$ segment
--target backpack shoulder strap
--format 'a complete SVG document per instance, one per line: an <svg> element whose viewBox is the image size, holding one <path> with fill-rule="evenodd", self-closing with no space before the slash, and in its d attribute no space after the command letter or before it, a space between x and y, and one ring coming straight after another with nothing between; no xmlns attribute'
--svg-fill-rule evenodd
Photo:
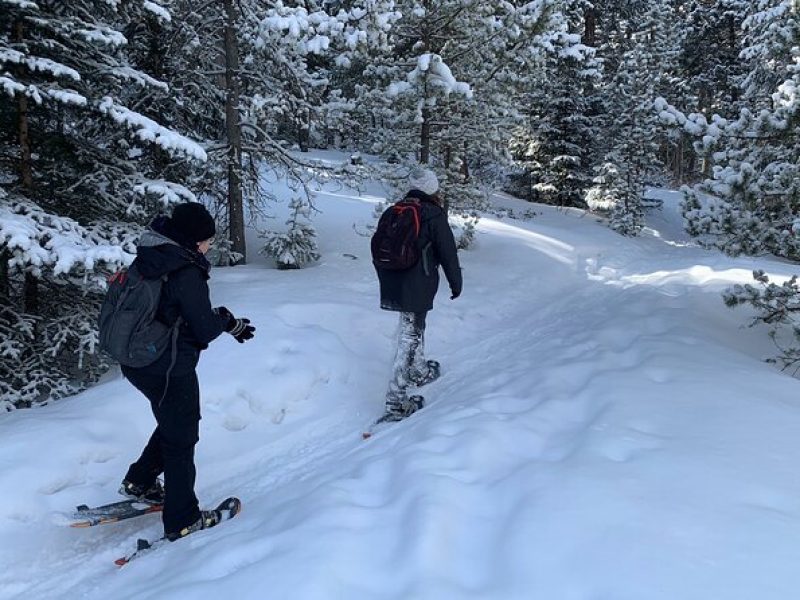
<svg viewBox="0 0 800 600"><path fill-rule="evenodd" d="M421 205L419 201L413 198L407 198L396 203L392 208L396 212L402 212L408 210L412 211L414 222L415 232L418 237L421 229L422 220L421 215Z"/></svg>

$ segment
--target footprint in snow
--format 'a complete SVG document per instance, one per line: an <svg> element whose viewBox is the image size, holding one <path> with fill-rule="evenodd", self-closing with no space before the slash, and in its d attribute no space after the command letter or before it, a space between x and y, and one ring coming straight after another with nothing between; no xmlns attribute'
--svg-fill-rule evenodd
<svg viewBox="0 0 800 600"><path fill-rule="evenodd" d="M597 450L601 455L610 460L616 462L628 462L636 459L645 454L663 447L663 441L655 435L636 429L632 428L627 430L624 434L601 441L597 446Z"/></svg>
<svg viewBox="0 0 800 600"><path fill-rule="evenodd" d="M52 481L39 488L38 492L44 495L53 495L71 487L82 485L86 483L86 477L76 474L71 475L73 476L65 476Z"/></svg>

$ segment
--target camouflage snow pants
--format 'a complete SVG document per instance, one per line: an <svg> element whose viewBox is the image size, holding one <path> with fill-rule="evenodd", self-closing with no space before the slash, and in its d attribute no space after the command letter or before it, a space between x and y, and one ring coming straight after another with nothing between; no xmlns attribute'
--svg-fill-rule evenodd
<svg viewBox="0 0 800 600"><path fill-rule="evenodd" d="M386 404L398 402L405 398L407 388L427 373L428 369L424 355L424 336L427 312L414 313L410 312L401 312L396 354L393 366L393 371L386 396Z"/></svg>

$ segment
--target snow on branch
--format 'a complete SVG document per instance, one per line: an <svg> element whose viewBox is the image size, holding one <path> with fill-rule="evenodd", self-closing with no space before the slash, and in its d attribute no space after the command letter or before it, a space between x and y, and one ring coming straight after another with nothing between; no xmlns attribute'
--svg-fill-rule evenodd
<svg viewBox="0 0 800 600"><path fill-rule="evenodd" d="M287 6L279 0L266 13L260 24L256 46L260 48L277 39L283 40L288 37L297 41L297 49L302 54L321 54L329 50L332 40L342 40L346 47L353 51L358 45L367 43L371 36L379 36L390 28L392 23L400 19L402 15L399 11L375 11L374 2L366 2L370 9L357 6L349 10L340 9L334 15L322 10L310 12L304 7ZM368 17L373 21L369 24L359 23ZM336 59L340 61L347 60L339 55Z"/></svg>
<svg viewBox="0 0 800 600"><path fill-rule="evenodd" d="M473 93L468 83L456 81L449 67L438 54L426 53L418 57L416 66L411 72L407 74L405 82L396 82L389 85L386 93L391 97L398 96L412 89L414 85L427 81L427 83L441 88L447 96L451 93L461 94L467 98L472 98Z"/></svg>
<svg viewBox="0 0 800 600"><path fill-rule="evenodd" d="M159 197L164 207L174 204L188 201L196 203L197 199L193 192L181 185L176 183L163 180L146 180L134 186L134 191L144 196L151 195Z"/></svg>
<svg viewBox="0 0 800 600"><path fill-rule="evenodd" d="M120 32L109 27L99 26L99 27L79 29L75 30L74 34L78 35L86 41L92 43L100 43L114 47L118 47L127 44L127 38Z"/></svg>
<svg viewBox="0 0 800 600"><path fill-rule="evenodd" d="M66 274L79 267L89 271L101 264L117 266L130 263L133 257L118 246L109 244L97 239L91 232L72 219L47 213L34 203L27 201L4 201L0 206L0 247L4 247L11 252L9 267L22 270L32 269L37 276L42 268L52 268L55 275Z"/></svg>
<svg viewBox="0 0 800 600"><path fill-rule="evenodd" d="M143 87L152 86L167 92L169 91L169 86L167 83L157 79L137 69L125 66L127 67L116 67L110 70L110 73L125 80L133 81Z"/></svg>
<svg viewBox="0 0 800 600"><path fill-rule="evenodd" d="M201 161L207 161L207 155L205 151L199 144L184 136L159 124L151 119L139 113L133 111L117 103L110 97L104 97L99 106L99 110L110 117L116 122L125 125L134 131L135 135L141 140L157 144L169 152L179 152Z"/></svg>
<svg viewBox="0 0 800 600"><path fill-rule="evenodd" d="M70 104L78 106L86 106L88 102L87 98L81 94L73 90L52 89L45 92L48 97L63 104Z"/></svg>
<svg viewBox="0 0 800 600"><path fill-rule="evenodd" d="M48 95L48 92L40 90L37 86L31 85L25 85L18 82L6 75L2 75L0 78L0 89L13 98L16 94L23 94L33 100L38 105L42 104L42 95Z"/></svg>
<svg viewBox="0 0 800 600"><path fill-rule="evenodd" d="M167 23L171 22L171 16L168 10L164 7L156 3L151 1L145 0L143 4L144 9L152 13L160 20Z"/></svg>
<svg viewBox="0 0 800 600"><path fill-rule="evenodd" d="M72 68L52 60L44 58L28 56L21 52L8 48L0 48L0 63L11 63L27 67L32 71L37 71L51 74L56 77L68 77L76 81L81 81L80 74Z"/></svg>
<svg viewBox="0 0 800 600"><path fill-rule="evenodd" d="M26 86L14 80L7 76L0 76L0 88L7 94L13 98L17 94L21 94L26 92Z"/></svg>
<svg viewBox="0 0 800 600"><path fill-rule="evenodd" d="M341 24L333 17L322 11L318 11L310 13L304 8L300 7L295 8L284 6L282 2L277 2L276 7L267 11L267 16L262 20L257 45L261 46L275 33L282 37L289 37L298 40L298 47L302 53L322 54L329 49L331 39L328 33L338 35L342 28Z"/></svg>
<svg viewBox="0 0 800 600"><path fill-rule="evenodd" d="M0 0L0 4L4 4L10 6L20 9L40 10L38 6L35 2L33 2L26 0Z"/></svg>

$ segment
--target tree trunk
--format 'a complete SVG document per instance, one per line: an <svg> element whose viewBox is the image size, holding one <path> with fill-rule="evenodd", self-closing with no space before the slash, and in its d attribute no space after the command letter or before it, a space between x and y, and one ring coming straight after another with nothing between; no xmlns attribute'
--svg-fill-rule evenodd
<svg viewBox="0 0 800 600"><path fill-rule="evenodd" d="M423 85L423 98L424 106L421 111L422 121L420 133L420 149L419 162L425 165L429 164L430 158L431 132L431 114L427 104L429 89L426 74ZM430 35L429 29L427 23L423 23L423 29L421 39L423 46L422 50L426 52L431 52ZM431 8L431 0L426 0L423 4L428 15Z"/></svg>
<svg viewBox="0 0 800 600"><path fill-rule="evenodd" d="M684 151L683 139L678 139L675 149L674 168L674 180L679 185L683 183Z"/></svg>
<svg viewBox="0 0 800 600"><path fill-rule="evenodd" d="M23 94L17 94L17 114L18 138L20 149L20 178L23 186L27 192L31 192L33 188L32 148L29 131L28 114L28 98ZM39 307L39 296L37 279L29 273L26 273L23 286L23 293L24 311L31 313L37 312ZM24 41L23 21L15 21L14 28L14 37L16 42L21 45ZM7 271L6 264L2 269Z"/></svg>
<svg viewBox="0 0 800 600"><path fill-rule="evenodd" d="M296 121L297 125L298 140L298 144L301 152L308 152L310 145L310 111L303 107L298 113Z"/></svg>
<svg viewBox="0 0 800 600"><path fill-rule="evenodd" d="M17 95L17 111L18 137L20 149L20 175L23 187L31 191L33 187L32 164L32 154L28 120L28 99L25 95L21 93ZM14 29L15 41L21 45L24 41L23 21L15 21Z"/></svg>
<svg viewBox="0 0 800 600"><path fill-rule="evenodd" d="M10 288L9 275L8 262L10 258L10 253L5 249L0 249L0 299L5 298L10 298Z"/></svg>
<svg viewBox="0 0 800 600"><path fill-rule="evenodd" d="M240 91L238 74L239 66L237 35L237 11L234 0L224 0L226 19L224 39L225 63L226 109L226 132L228 140L228 207L229 231L232 251L243 255L238 263L246 263L246 252L242 184L241 178L242 170L242 149L239 117Z"/></svg>
<svg viewBox="0 0 800 600"><path fill-rule="evenodd" d="M582 43L587 46L593 47L596 46L596 32L597 10L593 8L586 8L584 12L585 25Z"/></svg>
<svg viewBox="0 0 800 600"><path fill-rule="evenodd" d="M38 314L40 306L38 282L37 278L26 272L24 281L23 300L24 303L23 308L24 312L31 314Z"/></svg>
<svg viewBox="0 0 800 600"><path fill-rule="evenodd" d="M420 144L420 151L419 162L426 165L429 163L430 157L430 147L431 127L430 120L431 116L428 108L423 108L422 113L422 117L423 121L421 125Z"/></svg>

